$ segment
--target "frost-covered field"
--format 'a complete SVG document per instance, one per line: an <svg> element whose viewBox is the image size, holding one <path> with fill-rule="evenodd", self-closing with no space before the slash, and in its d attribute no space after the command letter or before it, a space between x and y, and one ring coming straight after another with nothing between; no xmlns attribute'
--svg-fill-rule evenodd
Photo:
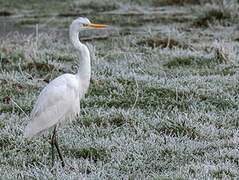
<svg viewBox="0 0 239 180"><path fill-rule="evenodd" d="M151 1L135 0L129 1L71 1L67 3L59 1L43 1L31 4L24 0L16 1L0 1L1 22L11 22L11 28L28 32L24 35L12 32L6 36L6 30L0 28L0 80L0 179L165 179L190 179L239 178L239 136L238 127L239 113L238 109L239 99L239 27L238 0L221 1L213 0L195 1L191 0ZM77 16L86 16L95 23L110 24L111 28L99 31L82 32L81 35L91 51L92 65L91 85L85 99L81 102L82 112L75 122L61 127L58 132L58 140L67 166L62 170L58 155L55 167L51 169L50 137L52 130L30 141L23 140L23 131L28 121L28 117L39 93L52 79L64 73L76 73L76 54L66 35L68 26ZM36 33L28 33L29 29ZM59 35L59 30L64 35Z"/></svg>

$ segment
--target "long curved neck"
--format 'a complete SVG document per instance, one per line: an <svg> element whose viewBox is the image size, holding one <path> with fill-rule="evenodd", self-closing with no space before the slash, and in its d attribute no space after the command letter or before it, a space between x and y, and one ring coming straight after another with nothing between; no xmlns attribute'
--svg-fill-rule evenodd
<svg viewBox="0 0 239 180"><path fill-rule="evenodd" d="M79 59L77 63L78 67L78 71L76 75L79 77L80 81L81 84L82 82L82 85L85 91L88 89L90 78L91 71L90 58L90 54L88 49L86 45L82 44L79 40L79 29L72 27L70 27L69 36L70 34L70 40L74 47L78 50L79 54Z"/></svg>

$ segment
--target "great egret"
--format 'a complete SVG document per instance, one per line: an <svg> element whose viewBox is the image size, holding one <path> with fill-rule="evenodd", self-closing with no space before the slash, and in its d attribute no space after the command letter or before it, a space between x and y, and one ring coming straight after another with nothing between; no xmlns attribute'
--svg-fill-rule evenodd
<svg viewBox="0 0 239 180"><path fill-rule="evenodd" d="M99 28L105 28L109 25L92 24L87 18L80 17L75 20L71 23L69 30L69 34L70 40L73 45L75 49L79 51L79 59L78 70L77 74L64 74L58 77L49 83L41 92L31 113L30 121L26 128L24 133L24 137L30 139L38 134L43 131L55 125L51 141L52 153L52 166L54 166L54 146L55 146L59 155L63 168L65 165L57 141L56 137L56 133L58 128L61 123L72 119L76 115L80 112L80 101L87 91L90 81L91 70L90 59L90 54L88 49L86 45L82 44L79 40L79 31L86 28L90 27Z"/></svg>

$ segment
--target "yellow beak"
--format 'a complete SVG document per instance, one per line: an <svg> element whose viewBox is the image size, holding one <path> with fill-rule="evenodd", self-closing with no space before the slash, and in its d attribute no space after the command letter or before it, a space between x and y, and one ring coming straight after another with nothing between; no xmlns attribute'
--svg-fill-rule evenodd
<svg viewBox="0 0 239 180"><path fill-rule="evenodd" d="M109 27L109 25L95 24L88 24L88 26L96 28L105 28Z"/></svg>

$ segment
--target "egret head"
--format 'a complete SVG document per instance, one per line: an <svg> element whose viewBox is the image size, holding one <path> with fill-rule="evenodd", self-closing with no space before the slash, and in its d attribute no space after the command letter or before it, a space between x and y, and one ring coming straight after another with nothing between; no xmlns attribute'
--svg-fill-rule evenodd
<svg viewBox="0 0 239 180"><path fill-rule="evenodd" d="M108 25L94 24L91 23L88 18L84 17L80 17L76 19L75 19L70 26L70 28L79 30L80 29L91 27L96 28L104 28L108 27Z"/></svg>
<svg viewBox="0 0 239 180"><path fill-rule="evenodd" d="M90 24L91 24L91 23L88 18L84 17L80 17L76 19L71 23L73 24L77 24L77 25L82 27L87 26Z"/></svg>

